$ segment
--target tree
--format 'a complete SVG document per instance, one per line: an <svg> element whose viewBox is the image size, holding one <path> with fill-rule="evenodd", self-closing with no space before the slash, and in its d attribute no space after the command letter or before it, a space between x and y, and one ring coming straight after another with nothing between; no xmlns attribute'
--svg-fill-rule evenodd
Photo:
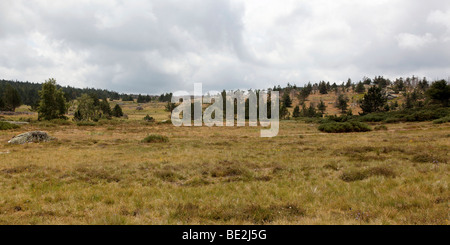
<svg viewBox="0 0 450 245"><path fill-rule="evenodd" d="M372 86L374 87L369 88L368 93L364 95L363 99L360 102L360 106L363 111L363 114L380 111L383 109L387 99L383 96L381 87L376 86Z"/></svg>
<svg viewBox="0 0 450 245"><path fill-rule="evenodd" d="M352 85L352 81L349 77L348 80L345 86L348 90Z"/></svg>
<svg viewBox="0 0 450 245"><path fill-rule="evenodd" d="M365 92L365 88L363 83L361 82L359 82L356 87L355 90L355 92L359 93L363 93Z"/></svg>
<svg viewBox="0 0 450 245"><path fill-rule="evenodd" d="M318 88L319 86L319 90L320 94L325 94L329 93L326 91L328 91L326 83L323 81L324 82L320 82Z"/></svg>
<svg viewBox="0 0 450 245"><path fill-rule="evenodd" d="M173 102L168 101L165 107L165 111L170 112L171 112L175 109L176 105L176 103L171 103Z"/></svg>
<svg viewBox="0 0 450 245"><path fill-rule="evenodd" d="M439 103L446 107L449 106L450 94L450 87L445 80L439 80L441 81L437 81L433 82L429 89L426 92L427 97L434 103Z"/></svg>
<svg viewBox="0 0 450 245"><path fill-rule="evenodd" d="M0 97L0 111L4 110L5 105L3 101L3 98Z"/></svg>
<svg viewBox="0 0 450 245"><path fill-rule="evenodd" d="M322 116L325 112L327 106L325 104L321 99L320 102L317 107L317 109L321 112Z"/></svg>
<svg viewBox="0 0 450 245"><path fill-rule="evenodd" d="M8 111L13 111L22 104L21 101L20 97L16 89L9 84L6 87L4 92L3 93L3 104L4 102L3 108Z"/></svg>
<svg viewBox="0 0 450 245"><path fill-rule="evenodd" d="M61 89L56 89L56 80L50 77L42 86L42 90L39 91L40 100L39 105L37 110L38 112L38 120L48 120L57 119L61 118L66 119L65 115L68 108L66 100L64 93Z"/></svg>
<svg viewBox="0 0 450 245"><path fill-rule="evenodd" d="M140 94L139 94L137 98L137 103L145 103L144 97Z"/></svg>
<svg viewBox="0 0 450 245"><path fill-rule="evenodd" d="M287 108L284 104L282 104L279 111L279 115L280 119L288 119L290 115L290 113Z"/></svg>
<svg viewBox="0 0 450 245"><path fill-rule="evenodd" d="M311 94L312 90L312 86L310 82L309 82L307 86L305 86L301 89L298 97L300 102L300 103L304 103L304 102L308 97Z"/></svg>
<svg viewBox="0 0 450 245"><path fill-rule="evenodd" d="M418 85L417 85L420 90L425 91L429 88L429 85L427 79L424 77L422 81L419 81Z"/></svg>
<svg viewBox="0 0 450 245"><path fill-rule="evenodd" d="M123 116L123 112L121 107L119 106L121 105L116 104L113 110L112 115L116 117L121 117Z"/></svg>
<svg viewBox="0 0 450 245"><path fill-rule="evenodd" d="M302 110L301 112L302 116L307 117L315 117L319 115L317 113L315 107L313 103L310 103L309 107L307 109L306 104L303 104L302 106Z"/></svg>
<svg viewBox="0 0 450 245"><path fill-rule="evenodd" d="M143 96L140 94L139 94L137 99L137 103L146 103L151 101L151 97L149 95Z"/></svg>
<svg viewBox="0 0 450 245"><path fill-rule="evenodd" d="M282 98L282 102L284 106L285 105L287 107L292 107L292 101L288 93L286 92L285 92Z"/></svg>
<svg viewBox="0 0 450 245"><path fill-rule="evenodd" d="M104 115L110 117L112 115L112 111L110 106L107 100L108 99L103 99L100 103L100 109Z"/></svg>
<svg viewBox="0 0 450 245"><path fill-rule="evenodd" d="M381 76L380 76L373 78L373 82L376 86L377 84L380 88L384 88L391 83L390 82L390 81Z"/></svg>
<svg viewBox="0 0 450 245"><path fill-rule="evenodd" d="M353 113L351 109L352 108L348 109L346 114L348 115L346 116L352 116L353 114Z"/></svg>
<svg viewBox="0 0 450 245"><path fill-rule="evenodd" d="M95 105L94 99L90 96L86 94L82 94L77 100L78 102L78 106L74 116L74 120L93 120L95 121L99 119L99 111L97 107Z"/></svg>
<svg viewBox="0 0 450 245"><path fill-rule="evenodd" d="M308 108L307 115L310 117L316 117L317 115L317 113L315 107L313 103L310 103L310 106Z"/></svg>
<svg viewBox="0 0 450 245"><path fill-rule="evenodd" d="M348 105L348 101L349 101L348 97L341 94L341 95L338 96L336 103L336 107L341 110L342 113L345 113L347 111Z"/></svg>
<svg viewBox="0 0 450 245"><path fill-rule="evenodd" d="M370 78L366 77L364 77L363 80L363 84L368 85L370 85L372 81Z"/></svg>
<svg viewBox="0 0 450 245"><path fill-rule="evenodd" d="M296 118L300 117L300 109L298 105L294 108L293 113L293 117Z"/></svg>

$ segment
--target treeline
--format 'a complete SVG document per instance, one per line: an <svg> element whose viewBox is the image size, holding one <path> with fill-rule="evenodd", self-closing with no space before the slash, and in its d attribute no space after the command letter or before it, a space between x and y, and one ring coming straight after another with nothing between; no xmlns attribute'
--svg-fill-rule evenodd
<svg viewBox="0 0 450 245"><path fill-rule="evenodd" d="M50 78L46 82L42 84L42 88L38 92L39 99L35 109L38 113L38 120L67 120L68 118L66 115L69 108L69 104L64 91L62 87L57 86L55 79ZM110 119L113 117L120 117L124 116L122 109L117 103L113 109L112 109L107 99L105 98L100 99L95 93L84 93L79 97L77 99L77 106L72 120L79 122L94 121L98 121L101 119ZM18 99L18 92L8 83L2 101L4 107L7 107L9 100L4 103L5 98L14 97Z"/></svg>
<svg viewBox="0 0 450 245"><path fill-rule="evenodd" d="M391 80L382 76L376 76L372 79L364 76L363 79L355 83L349 78L347 81L339 83L333 83L322 81L314 83L309 82L302 87L288 83L286 87L282 87L278 85L268 89L270 90L277 91L284 93L284 92L299 91L301 96L304 98L311 94L321 93L322 94L348 92L352 90L358 93L362 93L366 92L366 86L364 85L376 86L384 89L389 87L394 93L406 92L412 89L416 89L425 90L429 87L430 83L426 78L419 78L414 76L403 78L402 77Z"/></svg>
<svg viewBox="0 0 450 245"><path fill-rule="evenodd" d="M143 95L121 94L117 92L104 89L86 88L77 88L69 86L64 86L56 85L57 89L61 89L64 93L64 98L68 101L74 100L78 98L83 94L92 94L101 99L119 100L128 101L133 101L134 99L138 99L138 103L144 103L148 102L152 99L150 95ZM0 80L0 97L3 97L4 93L10 95L13 87L20 101L19 106L23 104L28 105L35 108L39 103L40 95L39 97L38 91L42 89L43 84L39 83L24 82L16 81L4 80ZM10 111L15 110L11 106L7 108L3 108L3 105L2 109ZM0 106L5 103L4 98L0 102Z"/></svg>

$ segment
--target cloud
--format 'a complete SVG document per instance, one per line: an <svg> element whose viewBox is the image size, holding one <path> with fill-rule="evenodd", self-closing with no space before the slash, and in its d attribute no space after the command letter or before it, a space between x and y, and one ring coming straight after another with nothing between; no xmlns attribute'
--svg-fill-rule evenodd
<svg viewBox="0 0 450 245"><path fill-rule="evenodd" d="M365 76L385 75L389 77L415 75L436 78L449 76L450 51L450 3L439 1L384 0L365 2L349 0L333 1L329 0L305 1L287 0L282 2L271 0L199 0L109 1L18 1L6 0L0 2L0 78L41 82L50 77L55 77L60 84L73 86L106 88L125 92L158 94L163 92L179 90L192 90L194 82L202 82L204 90L215 90L245 88L267 88L277 84L294 83L301 85L310 81L328 80L334 82L344 81L350 76L355 82Z"/></svg>
<svg viewBox="0 0 450 245"><path fill-rule="evenodd" d="M407 49L417 49L415 50L422 48L427 45L431 45L433 43L437 41L432 34L428 33L427 33L423 36L419 36L412 34L406 33L402 33L397 36L397 38L399 47Z"/></svg>

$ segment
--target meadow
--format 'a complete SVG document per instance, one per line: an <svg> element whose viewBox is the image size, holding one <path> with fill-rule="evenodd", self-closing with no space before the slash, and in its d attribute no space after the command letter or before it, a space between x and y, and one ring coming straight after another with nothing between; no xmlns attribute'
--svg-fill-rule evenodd
<svg viewBox="0 0 450 245"><path fill-rule="evenodd" d="M449 175L450 123L436 124L431 122L369 123L370 127L381 129L368 132L335 134L318 131L317 124L296 120L282 120L277 138L260 138L260 127L176 127L163 121L168 119L169 113L164 111L164 104L152 102L143 105L143 111L135 111L135 104L125 104L123 108L129 119L103 120L91 125L81 126L70 121L38 122L35 115L4 116L3 120L30 120L30 124L0 132L0 224L445 224L449 225ZM33 130L42 130L57 138L51 142L10 145L6 142L16 134ZM149 135L163 136L168 140L142 141ZM141 120L148 113L157 121L152 123Z"/></svg>

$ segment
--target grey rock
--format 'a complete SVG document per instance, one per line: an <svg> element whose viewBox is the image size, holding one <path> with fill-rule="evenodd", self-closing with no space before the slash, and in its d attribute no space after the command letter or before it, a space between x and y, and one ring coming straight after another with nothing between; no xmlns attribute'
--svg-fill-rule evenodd
<svg viewBox="0 0 450 245"><path fill-rule="evenodd" d="M32 143L41 142L46 142L51 140L55 138L49 136L46 132L40 131L31 131L33 132L29 132L23 133L12 138L8 143L13 144L22 144L29 143L34 142Z"/></svg>

